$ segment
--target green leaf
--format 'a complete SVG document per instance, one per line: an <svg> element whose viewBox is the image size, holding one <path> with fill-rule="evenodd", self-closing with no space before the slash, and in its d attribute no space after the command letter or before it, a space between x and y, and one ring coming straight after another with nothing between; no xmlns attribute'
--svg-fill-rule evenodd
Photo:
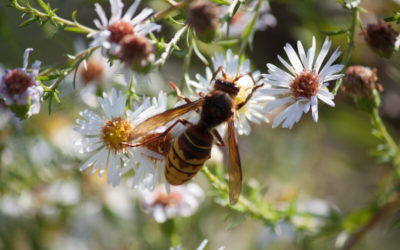
<svg viewBox="0 0 400 250"><path fill-rule="evenodd" d="M237 39L233 39L229 40L225 40L217 41L215 43L220 45L223 46L231 46L236 44L241 40Z"/></svg>
<svg viewBox="0 0 400 250"><path fill-rule="evenodd" d="M38 19L37 17L32 17L28 19L23 22L18 26L21 28L27 26L39 20Z"/></svg>
<svg viewBox="0 0 400 250"><path fill-rule="evenodd" d="M50 7L47 5L41 0L37 0L37 1L42 8L44 10L48 13L50 11Z"/></svg>
<svg viewBox="0 0 400 250"><path fill-rule="evenodd" d="M346 29L340 29L342 30L332 32L328 31L320 31L321 33L326 35L329 36L333 36L342 34L347 33L348 33L348 30Z"/></svg>

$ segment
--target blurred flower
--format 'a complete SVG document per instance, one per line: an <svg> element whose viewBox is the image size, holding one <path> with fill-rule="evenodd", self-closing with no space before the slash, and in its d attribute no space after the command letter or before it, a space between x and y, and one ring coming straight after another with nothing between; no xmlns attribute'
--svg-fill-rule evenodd
<svg viewBox="0 0 400 250"><path fill-rule="evenodd" d="M219 13L219 9L216 4L200 0L197 0L190 4L187 9L187 18L186 22L196 33L199 37L204 38L208 41L212 40L215 36L218 27L219 21L218 15Z"/></svg>
<svg viewBox="0 0 400 250"><path fill-rule="evenodd" d="M247 6L241 5L239 9L237 10L230 23L229 28L229 36L234 37L238 37L242 35L248 25L254 17L258 1L254 0ZM254 25L254 29L257 31L263 31L270 27L274 27L278 24L275 16L270 13L270 8L266 1L262 1L259 12L259 15ZM221 28L227 34L228 27L228 23L224 23ZM222 12L227 12L229 8L222 6Z"/></svg>
<svg viewBox="0 0 400 250"><path fill-rule="evenodd" d="M201 243L196 249L197 250L203 250L207 244L208 243L208 239L204 239ZM180 245L179 244L176 248L172 247L169 248L169 250L180 250L182 249ZM225 247L222 247L218 248L218 250L223 250L224 248Z"/></svg>
<svg viewBox="0 0 400 250"><path fill-rule="evenodd" d="M331 46L331 42L327 37L314 63L316 54L315 47L315 39L313 36L312 46L306 54L300 41L297 42L298 55L290 44L286 44L284 49L289 59L290 64L278 55L278 59L286 68L290 73L281 69L270 63L267 64L269 74L264 74L264 82L272 87L266 86L260 90L263 94L275 96L276 100L270 102L265 106L264 111L268 113L279 107L286 107L275 118L272 127L276 127L283 122L282 127L291 129L295 123L299 121L303 113L307 113L311 108L313 120L318 122L318 98L332 107L335 105L333 101L334 97L327 87L331 81L341 78L344 74L338 74L344 65L336 64L332 65L334 61L338 58L341 52L337 48L322 68L322 64Z"/></svg>
<svg viewBox="0 0 400 250"><path fill-rule="evenodd" d="M176 186L171 187L170 193L168 194L162 189L158 187L154 192L148 192L144 191L142 194L144 201L144 208L158 223L162 223L169 219L177 217L186 217L194 214L197 210L200 204L204 198L204 192L196 183L190 183L186 185Z"/></svg>
<svg viewBox="0 0 400 250"><path fill-rule="evenodd" d="M30 117L31 115L39 113L40 109L40 100L44 90L39 84L35 77L38 75L41 62L36 60L33 64L31 72L29 73L27 68L28 64L29 53L34 49L29 48L24 51L23 67L12 70L6 70L5 74L2 78L0 84L0 99L4 99L5 104L20 118L23 119Z"/></svg>
<svg viewBox="0 0 400 250"><path fill-rule="evenodd" d="M96 93L98 89L102 89L107 91L111 89L112 83L117 83L122 85L126 85L125 79L123 74L121 74L118 63L114 63L111 67L109 63L108 64L108 59L101 54L99 50L96 50L87 60L80 64L78 70L76 78L77 83L82 87L79 92L79 96L85 103L91 107L96 108L98 107L97 97ZM80 47L80 51L86 49L78 43L77 47Z"/></svg>
<svg viewBox="0 0 400 250"><path fill-rule="evenodd" d="M393 29L391 25L387 24L384 20L380 20L379 22L374 24L370 24L365 28L363 29L362 34L365 40L374 52L378 53L378 54L387 58L390 58L395 50L398 50L400 44L399 34L395 31Z"/></svg>
<svg viewBox="0 0 400 250"><path fill-rule="evenodd" d="M251 73L256 83L259 82L260 74L258 71L252 73L250 67L250 62L248 59L240 65L238 55L233 55L231 50L229 49L226 54L226 55L215 53L212 59L214 69L214 73L221 65L226 73L226 79L220 71L217 75L216 79L221 78L231 82L233 80L237 77L243 75L243 76L235 82L240 88L239 94L235 97L235 103L238 104L244 102L250 93L254 84L251 78L247 73ZM255 91L250 101L244 106L235 112L235 127L240 135L249 135L251 130L249 121L259 124L262 122L268 122L268 119L263 115L262 111L266 101L271 100L271 98L261 94L259 91ZM197 81L190 80L189 85L193 86L197 92L201 92L206 93L212 89L211 81L213 74L210 68L206 67L206 78L198 74L196 75ZM225 124L224 123L220 129L223 134Z"/></svg>
<svg viewBox="0 0 400 250"><path fill-rule="evenodd" d="M111 10L111 17L109 21L102 7L97 2L95 5L95 10L101 20L95 19L94 22L99 31L94 36L94 40L91 45L92 47L101 46L111 54L116 56L120 49L120 43L126 35L145 36L151 32L157 31L161 30L161 26L150 22L144 22L153 12L153 10L149 8L144 8L136 17L132 18L136 11L141 0L135 0L121 19L122 11L124 5L121 0L110 0Z"/></svg>
<svg viewBox="0 0 400 250"><path fill-rule="evenodd" d="M375 89L382 93L383 87L377 82L378 78L376 72L377 72L376 68L370 69L372 68L365 67L358 65L349 66L346 70L341 89L344 92L349 95L359 97L370 97Z"/></svg>

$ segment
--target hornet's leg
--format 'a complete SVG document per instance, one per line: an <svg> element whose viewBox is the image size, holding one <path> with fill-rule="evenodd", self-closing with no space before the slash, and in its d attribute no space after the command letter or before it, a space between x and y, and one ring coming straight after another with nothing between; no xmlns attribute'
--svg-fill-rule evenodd
<svg viewBox="0 0 400 250"><path fill-rule="evenodd" d="M182 99L187 103L191 103L192 101L188 98L182 95L180 89L171 81L170 80L169 84L175 91L177 94L178 98Z"/></svg>
<svg viewBox="0 0 400 250"><path fill-rule="evenodd" d="M227 76L224 70L223 66L219 66L218 68L214 73L210 82L211 85L211 83L216 77L219 72L222 72L223 78L226 79L227 77Z"/></svg>
<svg viewBox="0 0 400 250"><path fill-rule="evenodd" d="M253 86L250 93L246 98L245 101L236 105L236 110L238 110L243 107L243 106L247 104L247 103L251 98L253 94L255 91L256 90L264 85L263 83L256 85L256 84L255 80L253 76L249 71L248 73L242 74L236 77L235 80L236 81L242 77L248 75L251 79L253 82Z"/></svg>
<svg viewBox="0 0 400 250"><path fill-rule="evenodd" d="M219 146L223 146L221 147L225 146L225 144L221 136L217 130L215 129L214 129L210 132L214 135L218 142L216 144Z"/></svg>

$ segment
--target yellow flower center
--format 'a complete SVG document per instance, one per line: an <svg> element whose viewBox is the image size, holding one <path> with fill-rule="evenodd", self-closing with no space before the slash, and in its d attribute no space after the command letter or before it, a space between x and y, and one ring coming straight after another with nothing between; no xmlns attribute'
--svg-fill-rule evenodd
<svg viewBox="0 0 400 250"><path fill-rule="evenodd" d="M101 138L105 146L111 151L115 154L120 152L125 153L125 148L128 147L122 143L130 143L133 137L131 133L133 128L133 126L126 118L118 117L110 120L106 120L106 121L102 127L101 134Z"/></svg>

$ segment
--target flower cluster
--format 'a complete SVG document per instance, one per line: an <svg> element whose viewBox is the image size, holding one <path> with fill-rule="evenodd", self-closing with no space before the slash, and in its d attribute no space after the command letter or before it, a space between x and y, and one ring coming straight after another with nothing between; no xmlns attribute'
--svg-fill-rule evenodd
<svg viewBox="0 0 400 250"><path fill-rule="evenodd" d="M137 15L133 17L140 3L140 0L135 0L133 4L129 7L125 14L122 17L123 4L121 0L110 0L111 12L111 18L108 20L102 7L97 2L95 5L95 9L100 19L95 19L94 22L99 31L94 34L94 39L91 46L101 46L109 54L116 57L130 65L142 67L146 66L148 63L154 60L154 52L153 47L149 40L146 37L149 33L160 30L161 26L151 22L145 21L152 15L153 10L149 8L145 8Z"/></svg>

